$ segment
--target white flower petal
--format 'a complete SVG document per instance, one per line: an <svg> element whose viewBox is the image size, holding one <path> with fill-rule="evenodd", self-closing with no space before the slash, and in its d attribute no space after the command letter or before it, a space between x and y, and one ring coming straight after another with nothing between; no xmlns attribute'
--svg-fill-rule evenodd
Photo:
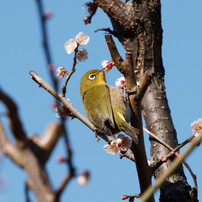
<svg viewBox="0 0 202 202"><path fill-rule="evenodd" d="M70 40L66 42L64 46L65 50L68 54L70 54L74 51L77 46L77 41L76 43L75 39L70 39Z"/></svg>
<svg viewBox="0 0 202 202"><path fill-rule="evenodd" d="M79 32L77 36L75 38L77 43L81 45L86 45L89 41L90 40L89 36L85 35L84 34L83 32Z"/></svg>

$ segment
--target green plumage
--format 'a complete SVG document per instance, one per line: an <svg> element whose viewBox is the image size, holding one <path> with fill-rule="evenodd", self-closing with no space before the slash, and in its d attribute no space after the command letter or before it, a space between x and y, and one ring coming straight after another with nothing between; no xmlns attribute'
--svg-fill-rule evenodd
<svg viewBox="0 0 202 202"><path fill-rule="evenodd" d="M125 100L123 94L120 90L115 87L106 84L105 76L104 72L100 72L102 71L95 69L89 71L84 74L81 80L80 87L80 91L86 114L91 122L93 123L99 132L104 134L110 136L119 132L122 131L131 137L135 143L138 143L138 139L137 134L140 131L127 123L130 121L131 115L131 110L129 104Z"/></svg>

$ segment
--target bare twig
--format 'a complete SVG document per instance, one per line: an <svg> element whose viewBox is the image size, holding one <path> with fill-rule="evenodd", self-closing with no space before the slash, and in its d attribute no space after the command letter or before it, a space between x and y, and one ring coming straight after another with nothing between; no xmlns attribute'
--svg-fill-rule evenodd
<svg viewBox="0 0 202 202"><path fill-rule="evenodd" d="M44 9L43 11L42 1L40 0L36 0L38 8L39 16L40 17L41 27L43 39L43 45L46 57L47 65L48 66L54 63L52 63L52 62L49 46L47 33L46 22L47 24L47 19L44 15ZM54 73L53 71L49 69L50 76L52 81L53 81L54 87L57 91L57 82L54 78Z"/></svg>
<svg viewBox="0 0 202 202"><path fill-rule="evenodd" d="M94 3L94 7L92 13L91 11L90 16L84 17L86 18L85 23L86 24L92 23L91 22L92 18L95 14L97 10L97 5L98 4Z"/></svg>
<svg viewBox="0 0 202 202"><path fill-rule="evenodd" d="M70 73L67 74L65 81L61 90L62 95L65 97L66 90L66 86L70 78L75 71L76 71L75 68L77 62L76 61L76 57L77 49L79 45L78 45L75 51L75 55L73 61L72 69L71 69Z"/></svg>
<svg viewBox="0 0 202 202"><path fill-rule="evenodd" d="M150 131L143 127L143 130L149 134L152 138L154 138L159 142L169 149L171 151L175 150L174 149L166 143L159 138L154 134L150 132ZM196 190L198 190L197 182L196 177L196 176L192 171L190 167L186 161L184 160L182 161L183 163L189 171L193 179L195 186Z"/></svg>
<svg viewBox="0 0 202 202"><path fill-rule="evenodd" d="M96 30L95 29L95 33L99 31L105 31L114 36L115 36L116 38L118 33L114 31L113 31L109 28L100 28Z"/></svg>
<svg viewBox="0 0 202 202"><path fill-rule="evenodd" d="M56 202L58 200L64 189L68 183L72 178L73 177L75 176L74 171L75 170L70 170L68 175L66 175L60 185L58 190L56 192Z"/></svg>

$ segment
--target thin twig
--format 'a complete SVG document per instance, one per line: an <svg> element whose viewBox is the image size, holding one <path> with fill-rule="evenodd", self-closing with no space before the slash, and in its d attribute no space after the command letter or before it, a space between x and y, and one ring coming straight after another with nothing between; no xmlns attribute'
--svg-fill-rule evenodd
<svg viewBox="0 0 202 202"><path fill-rule="evenodd" d="M76 176L74 174L74 170L70 170L68 175L66 175L66 176L61 183L58 190L56 192L56 202L58 200L61 194L68 183L72 178L72 177Z"/></svg>
<svg viewBox="0 0 202 202"><path fill-rule="evenodd" d="M93 16L94 16L97 10L98 6L95 6L93 10L90 15L91 16L87 16L87 21L86 19L85 24L90 24Z"/></svg>
<svg viewBox="0 0 202 202"><path fill-rule="evenodd" d="M46 24L47 20L47 19L44 15L44 9L43 11L42 1L40 0L36 0L38 8L39 15L40 19L42 34L43 40L42 38L43 44L43 45L46 57L45 57L47 62L47 66L52 65L50 64L54 64L52 62L49 46L47 32ZM48 69L50 74L51 80L53 81L54 87L57 91L57 82L54 78L54 72L52 70Z"/></svg>
<svg viewBox="0 0 202 202"><path fill-rule="evenodd" d="M75 50L75 55L73 61L72 69L71 69L70 73L67 74L65 81L61 90L62 95L65 97L66 91L66 87L69 80L73 73L76 71L75 68L77 62L76 61L76 57L77 49L79 45L78 45L76 49Z"/></svg>
<svg viewBox="0 0 202 202"><path fill-rule="evenodd" d="M159 138L154 134L149 131L145 128L143 126L143 130L148 133L151 137L155 138L155 139L166 147L171 151L175 150L174 149L166 143ZM192 171L190 167L186 161L184 160L182 161L185 166L189 171L193 179L195 186L196 190L198 190L197 182L196 177L196 176Z"/></svg>
<svg viewBox="0 0 202 202"><path fill-rule="evenodd" d="M95 29L95 33L99 31L105 31L114 36L117 37L117 32L113 31L109 28L100 28L96 30Z"/></svg>

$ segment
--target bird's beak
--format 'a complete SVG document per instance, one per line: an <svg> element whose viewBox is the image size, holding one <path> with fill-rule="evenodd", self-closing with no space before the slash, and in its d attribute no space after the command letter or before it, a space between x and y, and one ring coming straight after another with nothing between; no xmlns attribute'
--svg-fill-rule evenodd
<svg viewBox="0 0 202 202"><path fill-rule="evenodd" d="M101 69L99 73L100 73L106 70L104 67L103 69Z"/></svg>
<svg viewBox="0 0 202 202"><path fill-rule="evenodd" d="M96 75L97 75L103 72L104 70L105 72L105 68L101 69Z"/></svg>

